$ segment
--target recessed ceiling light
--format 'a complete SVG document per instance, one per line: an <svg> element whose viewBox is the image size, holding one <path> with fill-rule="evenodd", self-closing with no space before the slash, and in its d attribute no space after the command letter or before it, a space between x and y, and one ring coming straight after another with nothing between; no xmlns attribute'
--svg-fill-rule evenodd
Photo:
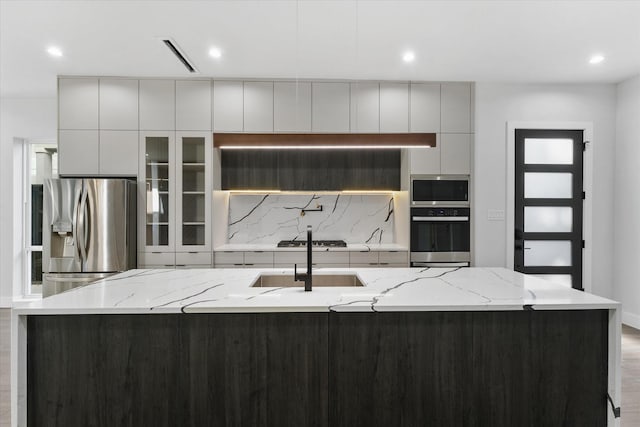
<svg viewBox="0 0 640 427"><path fill-rule="evenodd" d="M47 49L48 54L54 57L62 57L63 55L63 53L60 48L53 46L52 46Z"/></svg>
<svg viewBox="0 0 640 427"><path fill-rule="evenodd" d="M404 53L402 58L404 62L410 63L408 62L413 62L415 58L415 53L412 51L408 51Z"/></svg>
<svg viewBox="0 0 640 427"><path fill-rule="evenodd" d="M605 59L603 55L597 54L598 55L594 55L589 59L589 63L592 64L598 64L604 61L604 59Z"/></svg>
<svg viewBox="0 0 640 427"><path fill-rule="evenodd" d="M222 52L219 48L215 47L212 47L209 51L209 55L212 57L217 59L221 57L222 56Z"/></svg>

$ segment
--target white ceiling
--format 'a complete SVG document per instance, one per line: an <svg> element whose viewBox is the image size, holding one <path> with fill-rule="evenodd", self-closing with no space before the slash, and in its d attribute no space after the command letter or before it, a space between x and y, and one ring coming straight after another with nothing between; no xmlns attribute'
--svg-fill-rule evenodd
<svg viewBox="0 0 640 427"><path fill-rule="evenodd" d="M498 81L503 82L555 82L560 83L617 82L640 73L640 1L384 1L348 0L316 1L312 0L258 1L118 1L88 0L64 1L50 0L34 1L0 0L0 95L5 96L55 96L56 75L170 76L181 77L191 75L157 38L168 36L175 40L199 71L199 77L352 79ZM45 52L49 45L57 45L65 52L62 58L52 58ZM416 60L411 64L404 64L400 57L405 49L415 50ZM607 59L598 66L588 65L588 57L601 52ZM223 49L223 57L216 61L207 54L213 44Z"/></svg>

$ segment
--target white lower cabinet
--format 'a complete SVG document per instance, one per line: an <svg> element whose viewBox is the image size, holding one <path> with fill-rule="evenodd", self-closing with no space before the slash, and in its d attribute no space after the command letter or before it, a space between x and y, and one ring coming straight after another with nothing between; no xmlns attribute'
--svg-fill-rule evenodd
<svg viewBox="0 0 640 427"><path fill-rule="evenodd" d="M174 268L176 264L176 256L175 252L138 252L138 258L137 262L139 268Z"/></svg>
<svg viewBox="0 0 640 427"><path fill-rule="evenodd" d="M349 256L350 266L353 267L377 267L379 261L378 252L372 251L361 251L359 252L350 252Z"/></svg>
<svg viewBox="0 0 640 427"><path fill-rule="evenodd" d="M334 268L349 268L349 259L348 252L340 251L328 251L326 252L313 252L313 266L321 267Z"/></svg>
<svg viewBox="0 0 640 427"><path fill-rule="evenodd" d="M306 256L306 251L289 251L285 252L274 252L274 267L279 268L293 268L295 264L306 264L307 257Z"/></svg>
<svg viewBox="0 0 640 427"><path fill-rule="evenodd" d="M211 267L212 263L212 256L211 252L176 252L175 257L176 267L182 268L197 267L203 268L207 268Z"/></svg>
<svg viewBox="0 0 640 427"><path fill-rule="evenodd" d="M379 251L379 265L383 267L408 267L408 251Z"/></svg>
<svg viewBox="0 0 640 427"><path fill-rule="evenodd" d="M248 252L244 252L244 261L245 267L252 268L258 268L262 267L267 268L271 268L274 263L274 253L266 251L252 251Z"/></svg>
<svg viewBox="0 0 640 427"><path fill-rule="evenodd" d="M402 267L408 267L408 251L313 251L313 267L322 268ZM303 251L223 251L215 252L215 268L288 268L293 269L295 264L306 270L307 252Z"/></svg>
<svg viewBox="0 0 640 427"><path fill-rule="evenodd" d="M215 252L214 258L214 262L216 267L224 266L227 268L235 266L236 267L242 267L244 264L244 252L228 251L221 251L219 252Z"/></svg>

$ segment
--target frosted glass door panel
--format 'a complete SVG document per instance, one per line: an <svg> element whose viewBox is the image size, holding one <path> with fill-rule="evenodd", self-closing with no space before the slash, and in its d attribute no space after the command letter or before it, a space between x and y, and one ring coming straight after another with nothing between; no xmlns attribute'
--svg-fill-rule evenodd
<svg viewBox="0 0 640 427"><path fill-rule="evenodd" d="M525 138L524 146L525 164L573 164L573 142L571 139Z"/></svg>
<svg viewBox="0 0 640 427"><path fill-rule="evenodd" d="M559 198L563 198L567 199L572 198L572 173L540 173L528 172L524 174L524 194L525 198L549 198L554 199Z"/></svg>
<svg viewBox="0 0 640 427"><path fill-rule="evenodd" d="M524 210L525 224L525 232L564 232L568 233L572 231L572 207L551 207L529 206L525 206Z"/></svg>
<svg viewBox="0 0 640 427"><path fill-rule="evenodd" d="M535 277L539 278L570 288L572 287L572 280L571 275L567 274L566 275L560 274L536 274Z"/></svg>
<svg viewBox="0 0 640 427"><path fill-rule="evenodd" d="M542 240L534 241L524 241L524 263L525 267L534 266L571 266L571 241L546 241Z"/></svg>

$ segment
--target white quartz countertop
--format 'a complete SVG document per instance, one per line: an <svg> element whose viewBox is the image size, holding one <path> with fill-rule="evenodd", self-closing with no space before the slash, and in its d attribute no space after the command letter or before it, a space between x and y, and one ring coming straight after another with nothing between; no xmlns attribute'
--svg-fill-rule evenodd
<svg viewBox="0 0 640 427"><path fill-rule="evenodd" d="M362 287L314 287L311 292L305 292L303 287L273 288L251 286L261 272L289 275L293 273L291 269L202 269L132 270L45 299L14 307L16 314L89 314L243 312L308 312L347 311L360 312L383 311L450 311L604 309L619 308L620 303L571 289L537 278L501 268L358 268L352 269L314 269L314 275L354 272L366 286Z"/></svg>
<svg viewBox="0 0 640 427"><path fill-rule="evenodd" d="M408 251L408 247L393 243L366 244L362 243L348 243L346 247L326 247L314 246L312 251L364 251ZM298 247L277 247L276 243L270 244L227 244L214 248L214 252L222 252L227 251L231 252L236 251L306 251L306 246Z"/></svg>

